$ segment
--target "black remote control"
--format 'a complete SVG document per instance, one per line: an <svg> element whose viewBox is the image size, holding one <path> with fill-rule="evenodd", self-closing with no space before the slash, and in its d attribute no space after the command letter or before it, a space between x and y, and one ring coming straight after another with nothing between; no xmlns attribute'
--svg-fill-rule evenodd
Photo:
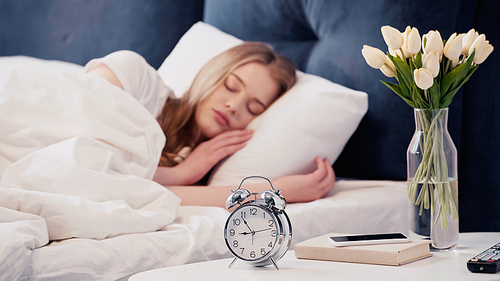
<svg viewBox="0 0 500 281"><path fill-rule="evenodd" d="M467 267L469 271L476 273L497 273L500 269L500 242L493 246L477 255L471 259L467 263Z"/></svg>

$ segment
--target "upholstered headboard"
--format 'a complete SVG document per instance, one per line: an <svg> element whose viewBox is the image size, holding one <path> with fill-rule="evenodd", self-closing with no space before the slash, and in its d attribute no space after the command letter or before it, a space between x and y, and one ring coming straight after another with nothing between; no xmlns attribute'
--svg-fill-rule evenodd
<svg viewBox="0 0 500 281"><path fill-rule="evenodd" d="M422 35L430 30L439 30L445 40L454 32L463 33L474 27L479 33L485 33L493 46L500 49L500 23L497 14L500 9L500 2L494 0L462 1L438 1L434 0L408 1L383 0L379 1L345 0L264 0L256 1L234 0L206 0L204 12L204 21L244 40L268 41L280 52L293 59L301 70L318 75L345 86L368 93L369 99L369 109L357 130L334 165L337 176L371 179L383 179L406 180L406 151L415 127L412 109L395 94L382 85L379 80L389 81L382 73L368 66L361 55L362 46L366 44L383 50L387 48L380 31L381 26L388 25L404 30L408 25L417 27ZM461 231L500 229L500 220L485 214L484 210L477 209L478 204L491 205L500 198L500 175L500 150L496 147L500 142L500 57L496 49L456 97L450 107L449 130L459 152L459 180Z"/></svg>
<svg viewBox="0 0 500 281"><path fill-rule="evenodd" d="M91 0L19 0L0 0L0 56L22 55L73 62L83 65L91 59L122 49L134 50L144 56L151 65L158 68L179 39L192 24L202 20L244 40L255 40L269 42L280 52L293 60L302 71L318 75L345 86L369 93L369 110L334 166L337 176L367 179L406 180L406 150L414 129L412 109L378 81L389 79L365 63L361 55L362 44L386 49L379 27L390 24L402 31L408 25L417 27L421 33L439 29L445 40L453 32L466 32L472 27L484 34L496 49L457 95L450 109L449 129L459 152L460 231L500 231L500 219L494 214L500 211L496 203L500 197L500 151L497 147L500 142L500 22L498 15L500 4L499 0L457 0L452 4L446 0L401 1L393 0L370 1L366 0L226 0L152 1L118 0L101 1Z"/></svg>
<svg viewBox="0 0 500 281"><path fill-rule="evenodd" d="M48 0L44 1L32 0L13 1L9 0L0 0L0 56L17 55L23 55L41 58L67 61L83 65L93 58L104 56L114 51L125 49L133 50L141 54L153 67L158 68L173 48L181 36L196 22L202 19L203 9L203 0L189 0L188 4L182 1L147 1L125 0L94 1L80 0Z"/></svg>
<svg viewBox="0 0 500 281"><path fill-rule="evenodd" d="M380 30L381 26L388 24L402 30L408 25L417 26L421 31L436 29L445 34L451 34L455 29L460 16L464 31L472 23L472 15L462 16L457 5L451 9L443 4L437 6L433 0L428 3L410 6L403 1L355 1L351 0L335 1L315 1L288 0L280 1L208 0L205 7L204 20L224 31L246 40L265 41L275 45L276 49L294 60L300 69L306 72L318 75L353 89L365 91L369 94L369 110L359 127L335 165L335 169L338 175L350 177L374 179L406 179L406 150L414 130L413 111L398 96L390 92L379 80L388 80L383 74L368 67L361 54L362 45L366 44L386 49ZM450 130L459 150L460 142L461 95L459 96L450 112L450 118L457 120L450 122ZM429 7L433 9L432 16L428 13Z"/></svg>

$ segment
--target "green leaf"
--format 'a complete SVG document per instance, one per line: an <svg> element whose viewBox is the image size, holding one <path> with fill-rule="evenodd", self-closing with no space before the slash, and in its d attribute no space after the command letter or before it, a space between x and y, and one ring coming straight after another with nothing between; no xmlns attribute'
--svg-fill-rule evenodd
<svg viewBox="0 0 500 281"><path fill-rule="evenodd" d="M475 54L475 49L468 58L466 63L459 66L454 69L443 79L441 87L441 92L443 96L440 103L440 107L443 108L448 107L451 103L455 95L465 82L467 82L472 74L473 74L478 67L477 65L471 67L472 62ZM447 85L443 85L446 81Z"/></svg>
<svg viewBox="0 0 500 281"><path fill-rule="evenodd" d="M411 72L414 73L412 72L416 69L418 69L415 62L411 59L410 58L409 63Z"/></svg>
<svg viewBox="0 0 500 281"><path fill-rule="evenodd" d="M415 107L415 103L404 96L399 85L393 83L382 81L381 82L397 94L409 105L412 107Z"/></svg>
<svg viewBox="0 0 500 281"><path fill-rule="evenodd" d="M409 92L414 86L415 85L413 81L413 74L408 65L400 59L398 58L390 57L394 64L395 65L398 78L398 80L401 85L403 81L408 90L408 92L406 92L402 91L405 96L406 97L410 97L411 93Z"/></svg>
<svg viewBox="0 0 500 281"><path fill-rule="evenodd" d="M449 92L442 100L440 103L440 107L443 108L449 107L449 106L453 100L453 99L455 95L462 86L468 81L471 76L475 71L478 67L477 65L472 67L471 67L470 71L460 84Z"/></svg>
<svg viewBox="0 0 500 281"><path fill-rule="evenodd" d="M431 106L431 108L436 109L438 109L440 105L441 94L439 84L437 80L435 78L433 84L427 91L429 97L429 102Z"/></svg>
<svg viewBox="0 0 500 281"><path fill-rule="evenodd" d="M423 52L419 51L416 56L415 59L415 61L416 69L420 69L421 68L423 64L422 59L422 53Z"/></svg>
<svg viewBox="0 0 500 281"><path fill-rule="evenodd" d="M466 69L466 64L461 64L455 68L445 76L441 83L441 93L446 94L450 88L457 79L459 74L463 71L468 72L464 70Z"/></svg>
<svg viewBox="0 0 500 281"><path fill-rule="evenodd" d="M451 87L454 88L458 85L464 84L462 82L462 81L467 75L467 74L472 63L475 55L475 49L474 49L467 59L464 69L458 73L456 78L453 82Z"/></svg>
<svg viewBox="0 0 500 281"><path fill-rule="evenodd" d="M415 87L412 94L418 98L414 98L415 102L418 104L418 108L429 108L429 103L424 96L424 90L418 89L420 88Z"/></svg>

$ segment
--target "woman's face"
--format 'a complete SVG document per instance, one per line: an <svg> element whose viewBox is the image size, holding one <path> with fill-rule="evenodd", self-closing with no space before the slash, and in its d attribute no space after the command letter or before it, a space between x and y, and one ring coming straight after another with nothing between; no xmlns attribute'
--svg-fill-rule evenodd
<svg viewBox="0 0 500 281"><path fill-rule="evenodd" d="M224 82L220 85L200 103L196 111L196 121L201 130L202 134L207 138L211 138L225 131L237 129L244 129L249 123L253 119L267 109L278 95L279 85L277 81L271 77L268 67L259 63L253 62L242 65L237 68L228 76Z"/></svg>

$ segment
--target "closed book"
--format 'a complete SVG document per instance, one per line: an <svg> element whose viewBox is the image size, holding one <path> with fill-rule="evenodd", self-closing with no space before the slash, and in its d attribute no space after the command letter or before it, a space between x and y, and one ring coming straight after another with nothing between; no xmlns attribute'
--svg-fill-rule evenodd
<svg viewBox="0 0 500 281"><path fill-rule="evenodd" d="M307 240L296 244L294 248L295 256L300 259L307 259L331 261L361 263L371 264L390 265L397 266L428 257L432 255L429 248L430 241L412 240L408 243L386 244L355 246L350 246L336 247L329 243L327 239L332 236L338 236L339 234L332 233Z"/></svg>

